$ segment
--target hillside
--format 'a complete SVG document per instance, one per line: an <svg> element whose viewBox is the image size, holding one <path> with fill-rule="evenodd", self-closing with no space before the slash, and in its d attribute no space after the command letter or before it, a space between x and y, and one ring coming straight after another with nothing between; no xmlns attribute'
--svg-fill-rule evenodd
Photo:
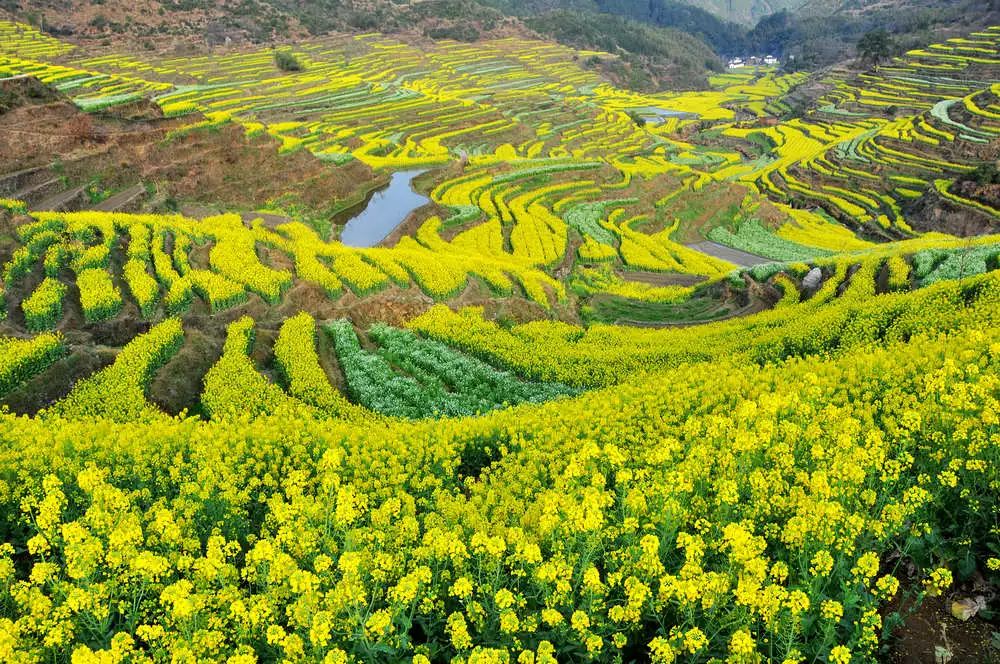
<svg viewBox="0 0 1000 664"><path fill-rule="evenodd" d="M45 27L49 33L79 41L104 44L121 43L148 51L168 48L180 53L250 43L283 43L310 35L338 32L380 31L414 38L453 39L467 42L509 36L543 36L577 48L606 51L623 56L620 60L599 67L611 82L640 90L704 88L707 75L718 67L718 59L774 53L787 61L790 68L815 70L842 62L854 54L844 45L855 44L866 32L884 28L893 36L898 52L1000 22L1000 7L995 0L893 0L889 2L847 3L813 0L805 4L757 1L735 3L730 17L727 0L714 0L703 5L675 0L541 0L424 0L408 3L350 0L325 0L321 2L290 2L286 0L246 0L238 4L192 1L144 0L143 10L136 13L134 4L120 0L92 3L47 0L19 4L12 0L5 5L14 15ZM707 55L701 42L715 52Z"/></svg>
<svg viewBox="0 0 1000 664"><path fill-rule="evenodd" d="M676 29L698 38L711 46L718 54L725 55L742 52L744 28L734 23L723 19L697 6L676 0L654 0L650 2L639 0L530 0L526 2L507 0L480 0L510 15L525 17L544 15L551 12L567 12L579 15L596 12L604 15L611 14L633 21L664 28Z"/></svg>
<svg viewBox="0 0 1000 664"><path fill-rule="evenodd" d="M986 14L997 9L997 3L992 0L980 0L973 5L960 0L956 2L943 0L803 0L795 9L796 13L805 16L823 16L846 15L857 17L877 15L888 15L895 13L898 20L904 21L908 20L907 13L915 13L926 18L932 18L935 13L948 20L957 20L974 7L978 12ZM968 20L979 17L967 16Z"/></svg>
<svg viewBox="0 0 1000 664"><path fill-rule="evenodd" d="M573 11L599 11L621 15L635 19L660 14L673 16L672 22L661 24L675 26L680 22L693 20L730 22L738 25L751 26L765 16L786 9L794 9L805 0L658 0L641 2L628 0L484 0L485 4L497 7L510 14L541 13L558 9Z"/></svg>
<svg viewBox="0 0 1000 664"><path fill-rule="evenodd" d="M761 18L782 10L796 10L805 0L683 0L688 4L705 10L725 20L749 26L756 24Z"/></svg>
<svg viewBox="0 0 1000 664"><path fill-rule="evenodd" d="M160 663L166 662L496 664L989 662L1000 656L1000 167L1000 25L980 27L862 63L845 47L819 72L755 65L722 70L710 49L691 35L575 7L516 16L463 0L306 15L328 4L268 3L287 22L279 41L261 34L264 17L185 0L146 15L75 29L92 6L58 14L72 34L57 35L16 20L0 24L0 662ZM204 39L213 20L236 22Z"/></svg>
<svg viewBox="0 0 1000 664"><path fill-rule="evenodd" d="M640 91L654 91L668 89L703 89L708 87L708 73L721 71L724 65L710 47L695 37L676 29L660 29L618 17L579 11L555 11L525 18L525 24L541 35L547 36L562 44L581 49L603 51L621 56L621 64L611 61L606 62L597 57L593 65L606 71L606 75L621 86Z"/></svg>
<svg viewBox="0 0 1000 664"><path fill-rule="evenodd" d="M249 0L240 6L190 0L182 3L149 0L143 11L136 13L134 3L111 0L100 3L34 2L20 6L13 4L16 14L44 27L47 32L83 43L102 44L119 43L149 51L169 49L180 55L207 47L226 48L248 43L283 44L315 33L372 31L398 34L411 41L452 39L465 42L509 36L541 36L585 50L610 52L615 56L596 65L599 71L614 83L641 90L705 88L708 74L722 67L717 55L699 39L679 30L642 25L625 18L608 19L593 12L558 12L541 17L512 17L472 0L430 0L409 4L352 5L350 0L326 6L322 3L293 3L280 0ZM695 33L700 37L720 41L722 33Z"/></svg>
<svg viewBox="0 0 1000 664"><path fill-rule="evenodd" d="M142 0L141 11L133 3L122 0L109 0L99 3L51 0L36 2L8 2L8 11L36 25L44 25L51 34L79 39L118 39L127 36L133 46L149 44L161 47L170 40L212 46L226 43L286 41L311 34L316 35L334 31L361 31L375 29L388 32L413 29L417 31L462 19L465 25L489 32L495 29L504 30L504 17L496 11L470 0L439 0L399 5L388 2L363 3L352 0L322 0L315 2L300 2L293 0L241 0L237 2L213 2L205 0ZM510 29L518 30L516 23Z"/></svg>
<svg viewBox="0 0 1000 664"><path fill-rule="evenodd" d="M683 2L675 0L532 0L523 3L507 0L481 0L509 14L523 16L561 10L576 13L597 11L656 26L676 29L698 37L723 57L770 54L796 58L793 67L817 69L843 61L853 55L850 47L867 32L882 28L894 35L900 53L938 39L955 36L1000 22L1000 5L994 0L894 0L874 2L844 2L828 0L777 2L730 2L726 0L712 0L705 2Z"/></svg>
<svg viewBox="0 0 1000 664"><path fill-rule="evenodd" d="M1000 4L995 0L883 0L876 2L844 2L825 0L810 0L795 11L778 13L759 22L746 37L752 51L780 54L785 58L794 57L798 67L817 69L841 62L853 54L844 45L855 44L865 34L878 29L886 30L892 37L896 54L920 47L930 42L955 37L1000 22Z"/></svg>

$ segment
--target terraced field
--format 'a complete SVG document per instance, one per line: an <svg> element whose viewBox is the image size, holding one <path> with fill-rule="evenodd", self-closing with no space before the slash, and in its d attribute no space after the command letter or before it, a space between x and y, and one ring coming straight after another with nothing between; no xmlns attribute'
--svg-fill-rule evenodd
<svg viewBox="0 0 1000 664"><path fill-rule="evenodd" d="M805 79L803 74L781 76L769 71L725 74L713 79L714 90L698 93L639 95L612 88L576 62L592 55L545 43L511 39L470 45L444 41L424 49L373 34L299 44L289 50L303 63L303 72L277 74L270 51L141 61L134 56L88 56L23 27L8 24L0 67L12 74L33 74L68 94L84 109L96 110L150 95L168 116L201 113L183 132L232 123L277 137L284 152L305 149L334 164L356 159L376 169L409 169L451 165L430 192L439 212L396 248L411 271L427 249L455 260L448 278L432 285L425 276L416 279L435 299L461 290L470 273L469 262L492 264L483 280L504 294L517 282L528 298L547 306L563 292L539 271L568 261L583 283L596 265L613 290L658 301L690 290L642 289L615 276L615 270L675 272L719 279L735 266L688 248L693 239L711 239L768 259L793 260L825 255L831 250L865 248L865 240L897 240L916 235L911 216L920 230L939 230L916 211L930 200L947 211L957 211L980 231L996 225L997 209L957 192L954 180L996 155L998 31L987 31L911 53L874 74L830 74L830 91L802 116L773 126L767 119L788 108L783 99ZM727 200L731 207L676 216L673 202L706 187L713 193L732 182L744 188L742 201ZM347 275L347 282L366 290L390 281L393 269L369 264L367 279ZM734 141L765 146L754 159ZM696 223L695 237L677 231ZM766 220L757 212L766 199Z"/></svg>
<svg viewBox="0 0 1000 664"><path fill-rule="evenodd" d="M586 61L616 57L523 39L413 43L377 34L331 36L286 47L302 70L280 71L270 49L188 56L89 52L20 24L0 23L0 92L11 95L39 81L94 119L43 137L98 145L42 166L0 165L0 599L0 661L313 661L512 662L598 661L865 662L883 656L908 608L984 596L983 614L953 647L956 660L986 654L993 588L1000 582L1000 431L997 419L1000 349L1000 210L989 170L1000 156L1000 27L910 52L873 73L836 69L817 75L761 69L721 73L706 91L639 94L608 85ZM112 190L73 177L112 138L101 123L154 133L136 141L139 156L186 151L182 166L273 150L316 171L287 187L348 180L318 218L277 195L263 207L175 200L124 161ZM430 198L378 246L357 249L338 242L342 222L395 172L413 170L415 187ZM228 152L202 147L217 134L239 142ZM35 141L38 127L3 125L1 131ZM62 102L55 97L27 107L40 117Z"/></svg>

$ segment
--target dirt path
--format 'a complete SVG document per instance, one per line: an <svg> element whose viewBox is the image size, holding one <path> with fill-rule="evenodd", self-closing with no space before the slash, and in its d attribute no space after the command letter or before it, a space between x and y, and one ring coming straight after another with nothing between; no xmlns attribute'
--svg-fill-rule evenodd
<svg viewBox="0 0 1000 664"><path fill-rule="evenodd" d="M710 241L704 241L688 245L689 248L732 263L742 267L748 267L760 264L774 262L773 260L759 256Z"/></svg>
<svg viewBox="0 0 1000 664"><path fill-rule="evenodd" d="M754 300L748 304L735 310L731 310L724 314L717 317L686 321L637 321L625 319L619 319L615 321L615 325L624 325L636 327L653 328L678 327L685 327L723 321L756 313L766 310L768 308L766 304L758 300Z"/></svg>
<svg viewBox="0 0 1000 664"><path fill-rule="evenodd" d="M616 275L626 281L642 283L657 287L672 286L694 286L707 280L705 276L679 273L668 273L645 271L635 271L617 270Z"/></svg>
<svg viewBox="0 0 1000 664"><path fill-rule="evenodd" d="M90 207L90 209L97 211L115 212L116 211L125 211L127 207L133 206L146 195L146 188L142 183L138 183L113 195L105 200Z"/></svg>

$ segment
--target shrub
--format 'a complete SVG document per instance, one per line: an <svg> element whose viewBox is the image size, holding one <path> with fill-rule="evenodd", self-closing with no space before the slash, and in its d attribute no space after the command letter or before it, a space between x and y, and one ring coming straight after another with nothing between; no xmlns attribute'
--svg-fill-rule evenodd
<svg viewBox="0 0 1000 664"><path fill-rule="evenodd" d="M304 70L304 67L297 57L291 51L285 50L275 50L274 57L275 64L279 70L287 72L298 72Z"/></svg>

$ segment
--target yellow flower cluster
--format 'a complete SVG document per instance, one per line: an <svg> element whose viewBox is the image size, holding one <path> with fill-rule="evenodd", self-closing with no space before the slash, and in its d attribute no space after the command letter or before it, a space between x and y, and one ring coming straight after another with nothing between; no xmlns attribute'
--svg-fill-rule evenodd
<svg viewBox="0 0 1000 664"><path fill-rule="evenodd" d="M222 356L205 376L202 404L207 414L214 418L250 416L272 413L284 407L290 407L293 403L280 388L266 380L254 367L248 355L253 343L254 320L247 315L229 325Z"/></svg>
<svg viewBox="0 0 1000 664"><path fill-rule="evenodd" d="M122 271L123 277L139 307L142 315L147 318L152 316L159 298L160 290L158 283L155 278L150 275L145 260L131 259L124 264Z"/></svg>
<svg viewBox="0 0 1000 664"><path fill-rule="evenodd" d="M76 384L69 394L44 412L46 416L57 418L78 418L99 417L121 422L140 421L159 418L163 414L145 398L145 389L154 372L164 364L176 351L183 340L183 331L179 319L172 318L159 323L146 333L135 338L120 351L112 365Z"/></svg>
<svg viewBox="0 0 1000 664"><path fill-rule="evenodd" d="M0 338L0 394L4 394L23 381L38 373L61 356L66 351L60 334L42 333L30 339Z"/></svg>
<svg viewBox="0 0 1000 664"><path fill-rule="evenodd" d="M998 389L1000 278L992 274L899 294L791 305L754 319L676 330L632 330L539 323L494 331L496 346L471 345L482 326L473 316L434 309L415 326L515 361L518 343L530 349L538 370L615 384L568 399L520 406L476 417L406 422L372 418L365 427L315 411L327 404L308 314L289 319L276 349L291 395L263 379L247 357L254 322L244 317L231 325L222 359L205 380L211 421L157 415L143 405L142 385L180 339L180 323L170 319L126 346L116 361L38 419L0 415L0 511L13 539L0 550L0 655L5 661L71 656L81 661L252 660L264 648L275 657L311 661L366 659L551 662L559 658L607 660L623 649L662 663L697 658L736 662L868 661L879 646L879 607L900 590L884 555L904 543L914 552L942 539L965 542L988 571L987 533L955 530L1000 513ZM918 558L930 594L946 591L953 576L927 559ZM760 360L779 347L791 354L774 363ZM820 331L827 333L824 349L806 342ZM817 319L808 327L789 324L796 317ZM105 625L101 641L91 637L93 624ZM595 370L582 375L584 355Z"/></svg>
<svg viewBox="0 0 1000 664"><path fill-rule="evenodd" d="M102 268L87 268L77 274L77 284L80 294L80 302L86 319L90 322L94 322L107 319L117 314L123 304L121 295L113 282L109 273Z"/></svg>
<svg viewBox="0 0 1000 664"><path fill-rule="evenodd" d="M901 339L927 329L954 329L972 316L979 317L984 309L966 309L953 299L971 287L958 282L943 282L905 294L885 294L874 298L861 296L859 289L848 289L843 297L833 298L854 261L840 261L821 289L805 302L744 318L693 327L659 330L596 325L584 330L556 322L535 322L507 329L484 319L481 310L469 308L456 312L439 305L409 322L410 328L446 342L485 359L534 378L590 386L611 384L650 370L696 360L749 357L761 360L780 360L794 355L828 352L849 344ZM972 282L983 284L968 293L984 307L998 298L996 275L985 275ZM865 281L859 276L856 285Z"/></svg>
<svg viewBox="0 0 1000 664"><path fill-rule="evenodd" d="M38 331L53 328L62 317L62 303L68 288L55 278L46 277L27 298L21 302L21 306L24 314L26 326L30 331Z"/></svg>
<svg viewBox="0 0 1000 664"><path fill-rule="evenodd" d="M283 324L274 348L275 360L284 375L290 395L328 415L348 419L359 419L364 417L365 411L354 406L342 394L332 387L326 374L321 365L315 346L315 320L305 311L286 320Z"/></svg>
<svg viewBox="0 0 1000 664"><path fill-rule="evenodd" d="M253 236L247 230L238 214L229 214L202 219L198 225L200 231L211 236L216 241L209 254L210 265L220 275L235 283L242 284L271 303L276 303L284 291L292 284L292 275L286 271L273 269L261 263L257 255Z"/></svg>

